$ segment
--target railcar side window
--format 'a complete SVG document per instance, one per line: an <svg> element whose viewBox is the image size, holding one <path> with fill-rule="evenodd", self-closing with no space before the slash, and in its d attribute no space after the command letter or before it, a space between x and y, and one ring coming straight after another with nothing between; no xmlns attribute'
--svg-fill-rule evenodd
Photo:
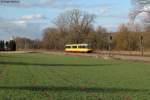
<svg viewBox="0 0 150 100"><path fill-rule="evenodd" d="M77 46L72 46L72 48L77 48Z"/></svg>
<svg viewBox="0 0 150 100"><path fill-rule="evenodd" d="M79 46L79 48L87 48L87 46Z"/></svg>
<svg viewBox="0 0 150 100"><path fill-rule="evenodd" d="M71 48L71 46L65 46L65 48Z"/></svg>

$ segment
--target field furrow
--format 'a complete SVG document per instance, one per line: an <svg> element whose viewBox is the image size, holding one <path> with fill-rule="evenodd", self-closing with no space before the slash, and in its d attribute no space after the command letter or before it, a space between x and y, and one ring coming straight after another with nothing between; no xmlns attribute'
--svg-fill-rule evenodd
<svg viewBox="0 0 150 100"><path fill-rule="evenodd" d="M106 60L100 58L88 57L84 57L60 55L52 55L36 53L37 54L31 54L25 53L27 54L1 54L4 56L0 56L0 99L3 100L9 99L14 100L148 100L150 97L149 95L150 91L150 64L117 60L110 59Z"/></svg>

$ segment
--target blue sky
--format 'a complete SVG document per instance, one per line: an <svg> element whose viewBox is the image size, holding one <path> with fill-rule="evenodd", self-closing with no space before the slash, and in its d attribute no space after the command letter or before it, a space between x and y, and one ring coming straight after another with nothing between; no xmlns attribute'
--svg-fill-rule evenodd
<svg viewBox="0 0 150 100"><path fill-rule="evenodd" d="M128 17L129 13L132 9L131 1L129 0L20 0L16 0L20 2L16 3L5 3L0 2L0 39L9 39L13 36L19 36L31 38L35 39L36 38L41 38L42 36L42 30L47 27L49 26L53 26L52 20L53 21L55 17L56 17L61 13L65 12L66 10L70 10L76 8L83 10L96 15L96 19L94 23L95 26L100 26L104 27L109 31L113 31L117 30L118 25L122 23L127 23L128 21Z"/></svg>

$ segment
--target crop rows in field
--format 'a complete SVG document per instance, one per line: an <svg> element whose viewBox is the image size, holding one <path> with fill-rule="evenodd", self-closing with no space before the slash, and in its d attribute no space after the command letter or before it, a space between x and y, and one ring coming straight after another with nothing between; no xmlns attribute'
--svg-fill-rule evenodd
<svg viewBox="0 0 150 100"><path fill-rule="evenodd" d="M82 100L139 100L146 100L149 98L150 88L149 83L150 85L150 69L149 64L137 63L133 62L121 61L111 59L107 60L104 60L100 58L70 56L60 55L52 55L36 53L34 54L30 54L1 54L0 59L0 99L23 100Z"/></svg>

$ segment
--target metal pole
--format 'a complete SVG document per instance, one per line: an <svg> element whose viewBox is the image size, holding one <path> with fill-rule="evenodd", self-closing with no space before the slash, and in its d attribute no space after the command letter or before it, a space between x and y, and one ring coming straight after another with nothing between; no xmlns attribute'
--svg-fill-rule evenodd
<svg viewBox="0 0 150 100"><path fill-rule="evenodd" d="M26 42L27 42L25 38L25 46L24 45L25 49L24 47L25 51L27 47L27 43Z"/></svg>
<svg viewBox="0 0 150 100"><path fill-rule="evenodd" d="M141 35L140 38L140 44L141 48L140 46L141 52L141 56L144 56L144 48L143 43L144 43L143 39L143 35Z"/></svg>
<svg viewBox="0 0 150 100"><path fill-rule="evenodd" d="M109 48L108 46L109 52L109 56L111 56L111 48L112 50L111 46L112 42L112 37L110 32L109 35L109 42L108 40L109 44Z"/></svg>

